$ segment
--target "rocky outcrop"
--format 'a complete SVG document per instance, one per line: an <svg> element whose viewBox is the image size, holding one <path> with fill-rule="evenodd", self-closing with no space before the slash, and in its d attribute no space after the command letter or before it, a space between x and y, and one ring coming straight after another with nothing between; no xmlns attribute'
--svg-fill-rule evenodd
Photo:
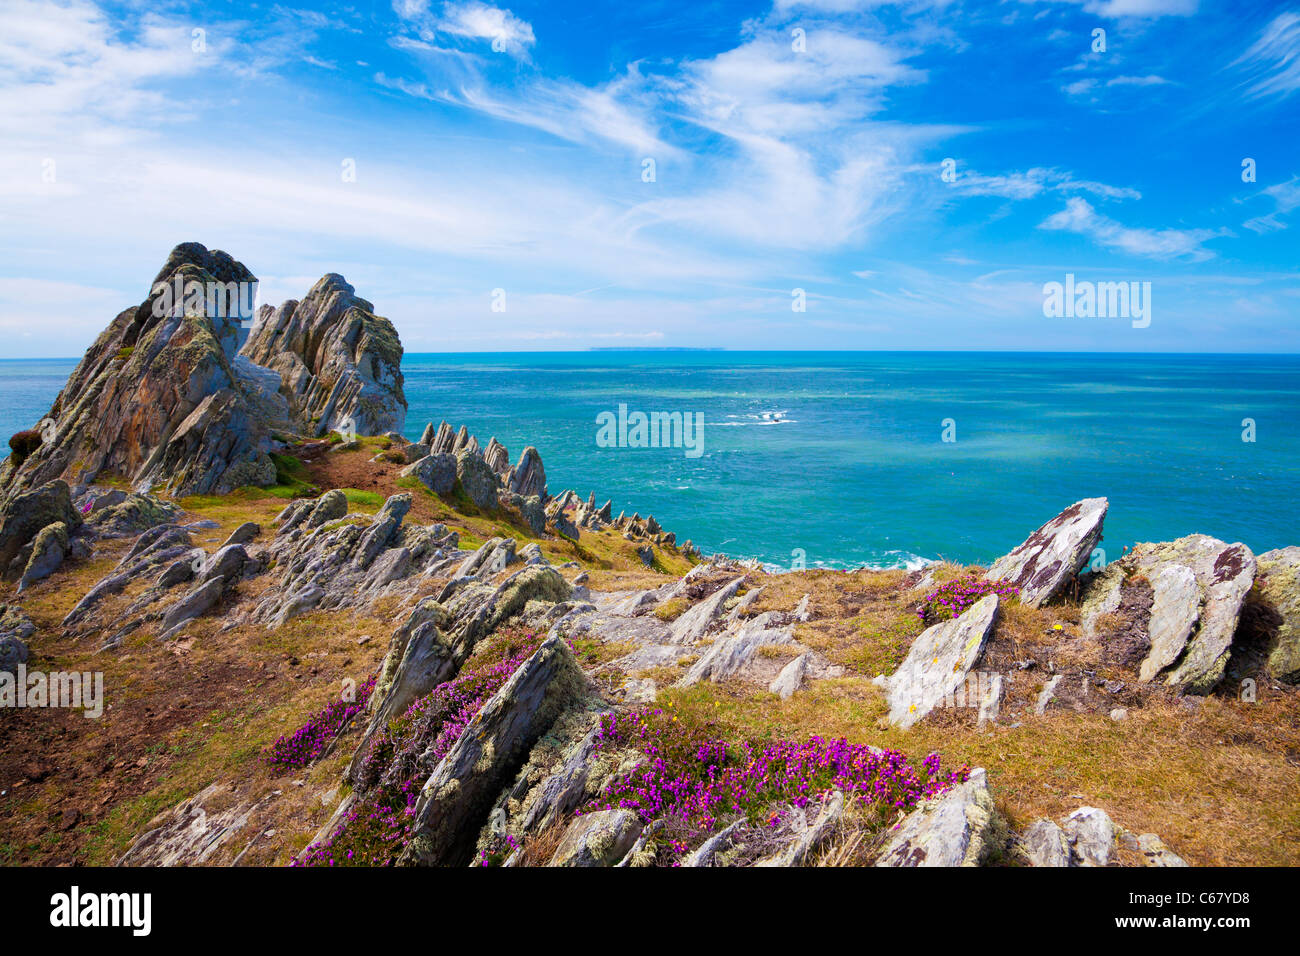
<svg viewBox="0 0 1300 956"><path fill-rule="evenodd" d="M175 248L151 285L147 299L117 316L88 350L52 406L42 430L46 441L17 468L7 465L0 475L0 485L11 490L37 486L62 476L79 485L105 473L120 475L141 490L159 482L176 494L224 493L242 485L274 481L270 437L232 364L237 351L240 316L204 293L214 289L246 288L257 281L244 266L225 253L188 242ZM177 287L185 293L175 302Z"/></svg>
<svg viewBox="0 0 1300 956"><path fill-rule="evenodd" d="M986 575L989 580L1007 582L1019 588L1019 602L1030 607L1039 607L1057 595L1082 569L1102 536L1102 527L1108 504L1106 498L1089 498L1075 503L1041 527L1013 551L999 559L991 566Z"/></svg>
<svg viewBox="0 0 1300 956"><path fill-rule="evenodd" d="M469 860L478 828L475 822L483 817L501 787L516 773L532 747L565 708L581 694L585 681L567 646L558 638L550 638L523 664L477 714L422 787L415 809L412 839L400 862L419 865L462 865Z"/></svg>
<svg viewBox="0 0 1300 956"><path fill-rule="evenodd" d="M980 658L994 625L998 604L998 595L989 593L957 618L933 625L916 638L904 662L886 682L890 708L889 721L903 728L910 727L965 684L968 674Z"/></svg>
<svg viewBox="0 0 1300 956"><path fill-rule="evenodd" d="M349 517L347 497L336 489L316 499L299 499L281 512L277 534L266 550L267 564L274 562L278 583L254 608L253 618L274 627L313 609L328 610L366 605L387 592L399 582L424 574L456 553L459 536L442 525L422 526L404 524L412 500L409 494L392 495L376 515Z"/></svg>
<svg viewBox="0 0 1300 956"><path fill-rule="evenodd" d="M263 307L241 352L248 360L279 373L282 392L296 418L310 427L310 433L321 436L331 431L373 435L402 430L407 409L400 366L403 350L396 331L388 319L377 316L371 303L355 295L355 290L342 276L331 273L319 280L302 300L288 300L277 308Z"/></svg>
<svg viewBox="0 0 1300 956"><path fill-rule="evenodd" d="M152 822L153 826L139 837L117 862L117 866L190 866L203 864L245 827L257 805L239 801L231 788L218 783L210 786Z"/></svg>
<svg viewBox="0 0 1300 956"><path fill-rule="evenodd" d="M456 473L458 483L469 499L480 509L489 510L497 507L500 488L500 479L488 466L484 459L472 449L467 448L459 453L456 458Z"/></svg>
<svg viewBox="0 0 1300 956"><path fill-rule="evenodd" d="M1001 823L998 819L984 769L974 769L967 781L936 797L924 802L907 816L894 830L875 863L876 867L948 867L981 865L997 847Z"/></svg>
<svg viewBox="0 0 1300 956"><path fill-rule="evenodd" d="M1133 590L1146 586L1152 593L1149 615L1143 623L1151 646L1140 668L1139 679L1144 682L1159 680L1192 694L1208 694L1223 678L1244 602L1255 578L1256 560L1245 544L1231 544L1203 535L1192 535L1169 543L1139 544L1121 560L1113 563L1088 583L1080 616L1085 630L1094 631L1103 615L1114 614Z"/></svg>

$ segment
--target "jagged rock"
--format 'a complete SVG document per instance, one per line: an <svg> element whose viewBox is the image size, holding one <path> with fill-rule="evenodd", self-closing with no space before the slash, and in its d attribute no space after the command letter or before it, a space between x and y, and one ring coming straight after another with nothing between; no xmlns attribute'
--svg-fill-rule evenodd
<svg viewBox="0 0 1300 956"><path fill-rule="evenodd" d="M345 493L338 489L332 489L319 497L304 522L304 527L309 530L342 518L348 514L348 503Z"/></svg>
<svg viewBox="0 0 1300 956"><path fill-rule="evenodd" d="M964 684L970 671L978 661L992 631L998 606L998 595L988 594L956 618L933 625L916 638L904 662L887 681L890 708L889 721L903 728L908 728L926 715L938 704Z"/></svg>
<svg viewBox="0 0 1300 956"><path fill-rule="evenodd" d="M499 480L481 457L470 450L466 449L458 453L456 459L457 480L467 496L481 509L488 510L495 508L498 502Z"/></svg>
<svg viewBox="0 0 1300 956"><path fill-rule="evenodd" d="M590 780L590 773L600 740L600 724L598 720L595 725L565 753L557 768L550 773L529 800L523 815L521 829L525 832L542 831L577 807L586 795Z"/></svg>
<svg viewBox="0 0 1300 956"><path fill-rule="evenodd" d="M228 805L232 790L223 784L215 783L193 797L183 802L159 821L159 825L140 835L117 862L117 866L191 866L203 863L245 826L255 805L241 801Z"/></svg>
<svg viewBox="0 0 1300 956"><path fill-rule="evenodd" d="M433 492L441 495L450 494L454 489L457 477L457 465L455 457L446 453L428 454L404 469L401 474L406 477L414 477Z"/></svg>
<svg viewBox="0 0 1300 956"><path fill-rule="evenodd" d="M275 480L268 427L261 417L262 403L251 397L232 366L240 329L240 317L204 301L203 290L246 288L257 282L250 272L227 254L190 242L174 248L143 303L120 313L87 351L46 417L53 422L51 438L7 476L9 487L32 487L64 475L79 484L105 472L123 475L137 489L164 482L174 494L223 493L246 483ZM168 304L179 286L183 300Z"/></svg>
<svg viewBox="0 0 1300 956"><path fill-rule="evenodd" d="M493 471L500 475L508 475L510 471L508 450L498 442L496 438L492 436L483 454L484 460Z"/></svg>
<svg viewBox="0 0 1300 956"><path fill-rule="evenodd" d="M82 518L72 504L70 488L65 481L55 480L39 487L12 495L0 507L0 572L9 569L24 547L33 541L45 527L60 522L71 532L82 526ZM15 576L23 570L23 565L11 570Z"/></svg>
<svg viewBox="0 0 1300 956"><path fill-rule="evenodd" d="M1024 542L992 565L986 575L986 579L1007 582L1019 587L1019 602L1030 607L1039 607L1055 596L1083 567L1101 538L1103 522L1109 504L1105 498L1089 498L1075 503L1037 530Z"/></svg>
<svg viewBox="0 0 1300 956"><path fill-rule="evenodd" d="M1073 865L1087 867L1104 867L1108 865L1114 850L1115 838L1115 827L1109 815L1103 810L1092 807L1081 807L1068 816L1062 828L1071 846Z"/></svg>
<svg viewBox="0 0 1300 956"><path fill-rule="evenodd" d="M689 644L697 642L708 630L721 615L725 603L733 597L746 580L742 575L729 582L712 595L700 602L678 617L671 625L669 639L672 643Z"/></svg>
<svg viewBox="0 0 1300 956"><path fill-rule="evenodd" d="M733 843L739 840L742 832L746 827L747 821L742 818L732 823L707 840L681 863L682 867L711 867L714 858L720 853L724 851Z"/></svg>
<svg viewBox="0 0 1300 956"><path fill-rule="evenodd" d="M241 525L227 538L222 547L247 544L254 540L261 532L260 526L257 523L249 521Z"/></svg>
<svg viewBox="0 0 1300 956"><path fill-rule="evenodd" d="M1039 867L1069 867L1071 860L1070 843L1064 832L1056 823L1048 819L1039 819L1029 826L1019 838L1019 848L1032 866Z"/></svg>
<svg viewBox="0 0 1300 956"><path fill-rule="evenodd" d="M1087 584L1080 620L1086 632L1094 632L1100 615L1113 613L1143 577L1154 592L1147 627L1152 647L1140 668L1142 681L1161 680L1190 694L1208 694L1222 679L1244 602L1255 578L1256 560L1245 544L1231 544L1203 535L1191 535L1172 542L1137 545L1127 556L1111 564Z"/></svg>
<svg viewBox="0 0 1300 956"><path fill-rule="evenodd" d="M400 366L403 350L397 332L387 319L377 316L371 303L356 296L354 288L340 275L331 273L321 278L301 301L289 300L276 309L263 308L241 352L253 362L279 373L282 391L299 421L314 423L313 434L324 435L331 431L371 435L402 431L407 409Z"/></svg>
<svg viewBox="0 0 1300 956"><path fill-rule="evenodd" d="M875 863L877 867L934 867L977 866L983 863L997 844L996 835L1000 827L984 769L975 768L967 781L934 798L926 801L908 815L895 829Z"/></svg>
<svg viewBox="0 0 1300 956"><path fill-rule="evenodd" d="M783 699L787 699L802 687L805 676L807 672L810 657L809 653L805 652L794 658L787 664L769 686L769 691L779 696Z"/></svg>
<svg viewBox="0 0 1300 956"><path fill-rule="evenodd" d="M166 639L174 635L182 626L205 613L219 601L224 591L226 580L219 576L210 579L193 589L168 608L163 614L162 625L162 637Z"/></svg>
<svg viewBox="0 0 1300 956"><path fill-rule="evenodd" d="M87 522L100 538L116 538L137 535L151 528L175 522L181 511L179 507L150 494L130 493L110 505L93 508Z"/></svg>
<svg viewBox="0 0 1300 956"><path fill-rule="evenodd" d="M646 567L652 567L654 563L654 551L652 547L647 544L636 549L637 556Z"/></svg>
<svg viewBox="0 0 1300 956"><path fill-rule="evenodd" d="M591 867L612 866L620 861L632 848L643 829L636 815L627 810L613 809L594 812L577 817L569 826L547 866L557 867Z"/></svg>
<svg viewBox="0 0 1300 956"><path fill-rule="evenodd" d="M584 678L566 645L559 637L548 638L480 710L422 787L415 809L411 841L399 862L428 865L464 865L472 852L478 825L500 788L519 770L531 748L563 710L583 692Z"/></svg>
<svg viewBox="0 0 1300 956"><path fill-rule="evenodd" d="M1276 634L1272 639L1267 664L1269 672L1278 679L1291 684L1300 683L1300 547L1293 546L1283 549L1273 550L1257 556L1258 573L1257 582L1265 603L1279 618Z"/></svg>
<svg viewBox="0 0 1300 956"><path fill-rule="evenodd" d="M68 526L62 522L55 522L42 529L37 535L32 545L31 554L21 577L18 588L19 594L36 581L42 580L59 567L68 551L69 544Z"/></svg>
<svg viewBox="0 0 1300 956"><path fill-rule="evenodd" d="M780 616L773 612L766 612L743 624L735 634L715 641L679 682L679 686L687 687L704 680L721 681L738 674L742 671L761 647L767 645L784 645L794 643L791 628L782 624Z"/></svg>
<svg viewBox="0 0 1300 956"><path fill-rule="evenodd" d="M1165 845L1158 835L1152 833L1140 834L1137 839L1139 847L1148 866L1159 867L1188 867L1187 863Z"/></svg>
<svg viewBox="0 0 1300 956"><path fill-rule="evenodd" d="M226 581L235 581L239 579L250 559L245 548L240 544L231 544L221 548L206 561L197 575L197 584L205 584L217 578L221 578Z"/></svg>
<svg viewBox="0 0 1300 956"><path fill-rule="evenodd" d="M510 474L509 490L524 497L536 496L544 501L546 496L546 477L540 454L534 446L527 446L521 454L518 462Z"/></svg>

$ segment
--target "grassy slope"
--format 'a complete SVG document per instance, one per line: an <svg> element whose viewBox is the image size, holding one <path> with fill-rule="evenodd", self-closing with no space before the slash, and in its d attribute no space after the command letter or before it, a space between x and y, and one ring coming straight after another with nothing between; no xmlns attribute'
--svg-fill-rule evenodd
<svg viewBox="0 0 1300 956"><path fill-rule="evenodd" d="M111 568L130 541L121 541L91 561L65 569L23 595L22 603L41 629L32 641L32 668L103 670L110 708L100 721L54 710L0 714L0 863L110 863L160 813L215 781L239 781L244 799L271 797L270 825L243 860L250 863L285 863L328 817L349 747L303 772L274 772L258 759L264 747L338 694L342 680L363 681L377 666L402 607L395 601L366 613L313 613L274 631L246 625L220 633L221 618L200 619L181 642L158 644L155 626L141 630L117 653L97 654L94 641L61 637L60 620L90 585ZM937 750L948 764L987 766L1001 809L1019 825L1042 815L1058 817L1084 803L1099 805L1134 832L1154 831L1193 864L1300 864L1300 802L1294 791L1300 752L1300 695L1262 693L1256 705L1216 696L1191 713L1172 698L1155 695L1118 724L1102 713L1051 711L982 730L974 726L973 711L943 711L906 732L885 727L885 701L869 679L898 665L920 627L901 588L902 573L806 571L770 578L754 610L791 609L809 592L816 617L798 628L798 639L846 667L845 677L817 683L788 700L737 683L661 691L661 701L687 722L713 725L734 736L802 738L812 734L896 747L917 758ZM192 516L217 521L221 528L195 535L209 550L244 521L258 521L267 536L288 495L305 486L351 488L352 512L373 513L387 494L406 489L414 495L411 522L446 522L470 548L493 536L531 537L517 516L478 513L463 501L447 501L397 479L398 464L371 464L376 442L369 439L360 450L323 455L290 476L293 484L267 491L246 490L224 498L189 498L180 502ZM542 540L542 549L554 563L576 560L589 570L594 590L652 587L689 569L690 561L658 548L658 569L646 569L621 534L584 532L580 542ZM1027 656L1041 651L1077 620L1077 608L1068 605L1037 612L1011 607L999 622L993 645ZM620 648L594 645L578 648L588 664L609 660ZM239 602L254 600L269 578L241 583ZM243 833L212 860L227 863L249 838ZM12 585L5 584L0 600L12 599Z"/></svg>

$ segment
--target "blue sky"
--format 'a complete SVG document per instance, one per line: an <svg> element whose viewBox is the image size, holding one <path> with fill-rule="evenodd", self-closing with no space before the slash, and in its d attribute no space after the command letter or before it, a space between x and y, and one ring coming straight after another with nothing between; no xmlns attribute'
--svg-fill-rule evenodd
<svg viewBox="0 0 1300 956"><path fill-rule="evenodd" d="M260 276L262 302L301 296L323 272L339 271L397 325L408 351L575 349L594 347L907 348L1162 351L1300 351L1300 4L1164 0L1007 0L1003 2L547 3L414 0L324 8L267 4L4 0L0 15L0 357L78 355L116 312L139 301L170 247L190 239L231 252ZM1077 279L1152 283L1151 324L1138 330L1123 318L1045 318L1043 283ZM804 289L806 312L792 312L793 290ZM1244 159L1255 160L1256 182L1243 182ZM505 311L493 311L493 290L504 290Z"/></svg>

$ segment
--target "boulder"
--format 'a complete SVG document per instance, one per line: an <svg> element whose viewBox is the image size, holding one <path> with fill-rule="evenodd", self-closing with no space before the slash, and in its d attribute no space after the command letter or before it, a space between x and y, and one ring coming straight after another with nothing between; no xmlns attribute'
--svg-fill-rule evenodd
<svg viewBox="0 0 1300 956"><path fill-rule="evenodd" d="M63 480L55 480L35 488L12 495L0 507L0 572L4 572L19 554L45 527L61 522L68 533L82 526L82 517L72 504L70 487ZM23 567L12 569L15 576L22 571Z"/></svg>
<svg viewBox="0 0 1300 956"><path fill-rule="evenodd" d="M178 506L150 494L134 492L123 496L121 500L106 506L93 508L87 522L100 538L115 538L135 536L151 528L175 522L182 511Z"/></svg>
<svg viewBox="0 0 1300 956"><path fill-rule="evenodd" d="M457 475L457 465L455 457L446 453L438 453L425 456L403 470L401 474L406 477L414 477L432 492L441 495L450 494L455 486Z"/></svg>
<svg viewBox="0 0 1300 956"><path fill-rule="evenodd" d="M1089 498L1075 503L1041 527L1015 549L995 562L985 575L988 580L1007 582L1019 588L1019 602L1030 607L1038 607L1055 597L1084 566L1102 536L1102 525L1109 504L1105 498Z"/></svg>
<svg viewBox="0 0 1300 956"><path fill-rule="evenodd" d="M35 624L15 605L0 604L0 671L16 675L17 665L26 663L29 658L29 650L26 642L36 630Z"/></svg>
<svg viewBox="0 0 1300 956"><path fill-rule="evenodd" d="M261 532L261 528L257 523L250 521L242 524L227 538L222 547L233 545L244 545L253 541Z"/></svg>
<svg viewBox="0 0 1300 956"><path fill-rule="evenodd" d="M1270 642L1267 669L1276 679L1292 684L1300 683L1300 547L1293 546L1263 553L1257 559L1258 576L1257 583L1264 602L1278 616L1277 629Z"/></svg>
<svg viewBox="0 0 1300 956"><path fill-rule="evenodd" d="M539 738L548 730L562 711L577 699L584 689L584 678L566 644L558 637L548 638L479 711L423 785L414 810L412 838L400 861L409 865L465 865L472 854L479 825L500 789L514 776Z"/></svg>
<svg viewBox="0 0 1300 956"><path fill-rule="evenodd" d="M593 812L579 816L570 824L548 864L555 867L598 867L615 865L628 853L642 832L642 825L634 813L622 809L612 809Z"/></svg>
<svg viewBox="0 0 1300 956"><path fill-rule="evenodd" d="M498 478L479 455L469 450L463 450L456 456L456 467L457 479L464 492L477 507L484 510L497 508L500 483Z"/></svg>
<svg viewBox="0 0 1300 956"><path fill-rule="evenodd" d="M1064 832L1056 823L1048 819L1039 819L1029 826L1020 837L1019 846L1023 855L1034 867L1068 867L1072 861L1069 841Z"/></svg>
<svg viewBox="0 0 1300 956"><path fill-rule="evenodd" d="M30 557L23 572L18 588L20 593L33 583L46 577L59 567L68 551L69 544L68 526L62 522L55 522L42 529L37 535L33 543Z"/></svg>
<svg viewBox="0 0 1300 956"><path fill-rule="evenodd" d="M1086 632L1094 632L1100 615L1113 613L1144 580L1152 590L1152 602L1146 628L1152 645L1140 668L1140 678L1147 682L1160 680L1189 694L1209 694L1223 677L1246 596L1250 592L1256 571L1256 560L1245 544L1231 544L1203 535L1192 535L1170 542L1137 545L1127 556L1113 563L1087 583L1080 619Z"/></svg>
<svg viewBox="0 0 1300 956"><path fill-rule="evenodd" d="M969 779L946 792L924 802L891 831L889 838L874 865L878 867L948 867L981 865L995 848L1000 827L984 769L978 768L971 772Z"/></svg>
<svg viewBox="0 0 1300 956"><path fill-rule="evenodd" d="M1109 815L1102 809L1091 807L1081 807L1067 817L1062 828L1071 847L1073 865L1088 867L1104 867L1109 864L1114 851L1115 841L1115 827Z"/></svg>
<svg viewBox="0 0 1300 956"><path fill-rule="evenodd" d="M890 708L889 721L903 728L910 727L965 684L968 674L978 661L993 630L999 600L997 594L988 594L956 618L933 625L916 638L905 660L886 683Z"/></svg>

